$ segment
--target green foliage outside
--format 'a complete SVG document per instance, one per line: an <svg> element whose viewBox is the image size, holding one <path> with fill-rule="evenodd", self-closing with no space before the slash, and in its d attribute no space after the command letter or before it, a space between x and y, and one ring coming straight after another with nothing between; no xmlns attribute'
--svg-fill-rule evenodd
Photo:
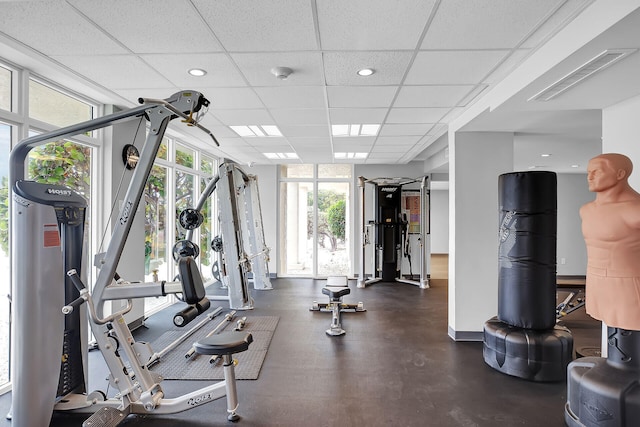
<svg viewBox="0 0 640 427"><path fill-rule="evenodd" d="M90 168L91 164L90 155L90 148L68 141L56 141L35 148L29 153L28 164L28 179L43 183L64 185L76 191L88 200L90 196ZM8 245L9 223L8 213L9 193L7 177L3 177L0 186L0 247L8 256Z"/></svg>
<svg viewBox="0 0 640 427"><path fill-rule="evenodd" d="M346 203L344 199L344 195L331 190L324 190L318 190L317 202L318 204L317 229L318 237L325 237L330 243L330 251L333 252L337 249L338 240L344 240L345 236ZM313 233L313 203L314 205L313 193L309 193L307 203L308 208L307 221L307 227L308 237L311 237ZM319 238L318 242L321 247L324 247L324 238Z"/></svg>

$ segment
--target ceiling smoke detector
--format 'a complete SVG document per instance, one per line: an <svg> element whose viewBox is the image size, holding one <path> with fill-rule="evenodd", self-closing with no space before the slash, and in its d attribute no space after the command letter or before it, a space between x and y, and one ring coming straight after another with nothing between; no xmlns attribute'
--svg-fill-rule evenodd
<svg viewBox="0 0 640 427"><path fill-rule="evenodd" d="M293 69L286 67L275 67L271 69L271 73L277 78L281 80L286 80L289 76L289 75L293 73Z"/></svg>

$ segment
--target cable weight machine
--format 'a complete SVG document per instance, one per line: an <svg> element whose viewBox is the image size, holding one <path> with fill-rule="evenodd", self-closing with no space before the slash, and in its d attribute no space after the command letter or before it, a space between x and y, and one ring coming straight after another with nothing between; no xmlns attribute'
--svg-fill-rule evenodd
<svg viewBox="0 0 640 427"><path fill-rule="evenodd" d="M195 91L180 91L166 99L140 99L140 106L25 139L12 150L9 161L11 197L12 318L12 408L10 416L14 427L48 426L54 411L70 411L92 415L83 425L115 427L125 420L129 414L168 414L183 411L227 396L227 419L234 421L239 418L236 412L238 404L232 354L247 350L252 341L251 333L231 332L201 340L197 352L222 355L225 363L224 380L174 398L166 397L159 377L147 369L154 353L149 344L135 341L124 317L132 309L132 299L181 293L185 301L202 314L207 301L194 253L177 254L180 282L157 281L145 283L116 280L118 266L159 147L170 120L176 119L205 132L218 144L212 133L198 123L210 102L200 93ZM97 255L94 264L100 269L92 288L86 287L87 267L83 265L85 199L69 188L25 180L25 160L32 149L41 145L133 119L147 119L149 130L134 167L128 170L130 181L105 252ZM87 322L110 373L109 381L118 393L109 399L101 389L87 394ZM109 314L105 313L105 303L116 300L125 301L127 306Z"/></svg>
<svg viewBox="0 0 640 427"><path fill-rule="evenodd" d="M415 285L423 289L429 288L428 267L429 241L429 178L425 176L418 178L379 178L367 179L361 176L357 179L361 195L360 199L361 239L360 271L357 286L362 288L380 281L395 281ZM411 236L418 235L419 279L414 281L411 253ZM367 183L373 192L373 220L366 221L367 199L366 195ZM410 192L418 194L412 198L403 196L403 186L420 182L420 190ZM371 245L372 234L374 241L370 256L372 274L368 278L366 272L367 246ZM407 278L403 273L403 259L408 260L409 274ZM419 233L411 232L411 227L419 226ZM413 206L406 206L411 200ZM416 196L418 199L416 207Z"/></svg>

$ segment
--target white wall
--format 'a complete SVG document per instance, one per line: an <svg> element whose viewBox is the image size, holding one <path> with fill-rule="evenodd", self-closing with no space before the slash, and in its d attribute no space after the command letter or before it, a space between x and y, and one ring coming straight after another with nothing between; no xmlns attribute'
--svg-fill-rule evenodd
<svg viewBox="0 0 640 427"><path fill-rule="evenodd" d="M449 254L449 190L434 190L432 189L430 193L431 207L430 229L431 245L431 253L442 254Z"/></svg>
<svg viewBox="0 0 640 427"><path fill-rule="evenodd" d="M497 314L498 290L498 222L497 214L498 200L498 178L500 174L511 172L513 167L513 134L494 132L455 132L449 131L450 156L451 160L449 175L450 179L449 198L450 219L449 232L449 335L456 340L481 340L484 322Z"/></svg>
<svg viewBox="0 0 640 427"><path fill-rule="evenodd" d="M579 215L579 210L582 205L594 199L594 195L588 189L586 174L557 174L557 203L557 275L586 275L586 248L581 230L581 221Z"/></svg>
<svg viewBox="0 0 640 427"><path fill-rule="evenodd" d="M640 96L625 101L610 107L603 110L603 128L602 151L605 153L609 152L620 153L628 156L634 164L635 172L629 177L629 182L635 190L640 192Z"/></svg>

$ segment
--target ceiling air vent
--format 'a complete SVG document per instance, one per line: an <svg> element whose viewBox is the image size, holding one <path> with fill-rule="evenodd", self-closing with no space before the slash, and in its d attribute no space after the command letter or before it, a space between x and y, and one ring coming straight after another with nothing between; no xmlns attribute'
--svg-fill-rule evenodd
<svg viewBox="0 0 640 427"><path fill-rule="evenodd" d="M603 52L557 81L548 87L539 92L527 100L548 101L559 95L588 77L620 60L636 51L638 49L610 49Z"/></svg>

